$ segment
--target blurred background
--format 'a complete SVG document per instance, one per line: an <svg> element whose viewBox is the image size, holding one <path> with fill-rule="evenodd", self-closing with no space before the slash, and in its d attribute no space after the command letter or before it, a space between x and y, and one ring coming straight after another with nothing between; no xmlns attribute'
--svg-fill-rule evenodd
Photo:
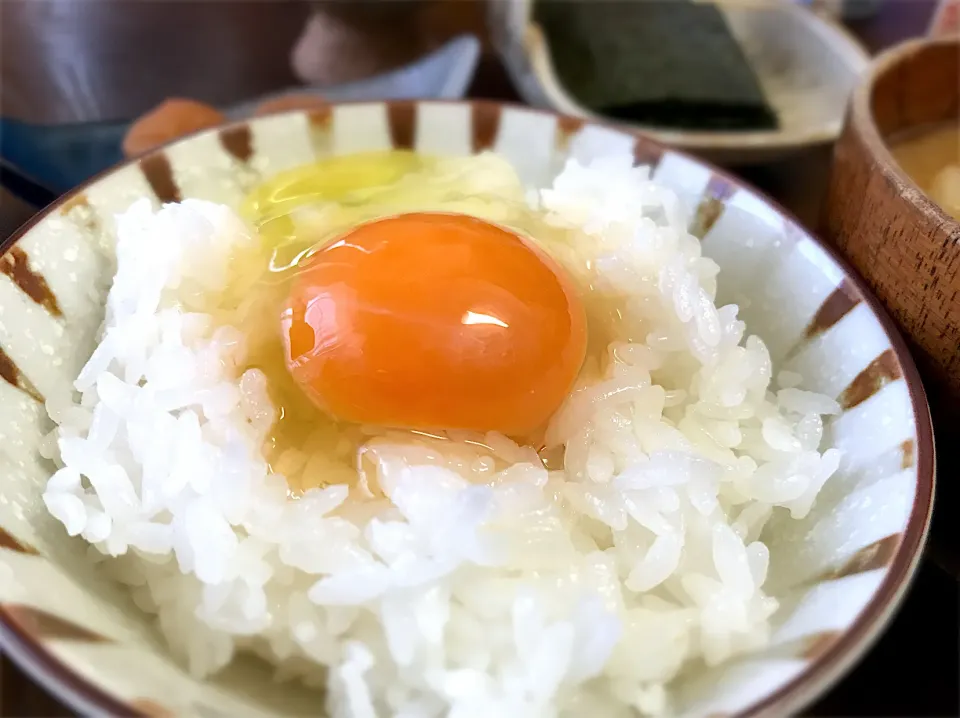
<svg viewBox="0 0 960 718"><path fill-rule="evenodd" d="M517 101L520 96L491 40L488 24L489 5L514 5L508 0L206 0L3 0L0 4L0 112L4 117L42 124L135 119L169 97L187 97L220 107L305 83L322 88L372 76L411 62L459 35L470 34L479 40L482 53L467 96ZM823 17L844 22L846 32L872 53L904 39L925 34L938 0L725 0L724 4L762 6L792 3L804 6ZM809 202L800 208L801 215L817 211Z"/></svg>
<svg viewBox="0 0 960 718"><path fill-rule="evenodd" d="M37 122L87 121L136 117L170 95L188 97L219 105L250 98L307 79L320 84L334 84L372 75L410 61L456 35L468 31L485 38L485 3L479 0L358 0L323 2L296 0L243 1L213 0L3 0L0 36L0 103L4 114ZM323 31L307 63L314 72L309 78L298 78L292 63L293 51L311 16Z"/></svg>
<svg viewBox="0 0 960 718"><path fill-rule="evenodd" d="M338 0L323 2L296 0L4 0L0 6L0 104L3 114L36 122L64 122L136 117L170 95L185 96L215 104L238 101L306 79L323 84L344 82L408 62L464 31L475 34L482 41L483 55L470 95L500 98L517 97L492 48L486 26L487 0ZM804 0L800 2L843 19L849 29L872 51L925 32L937 0ZM322 30L323 44L314 48L308 63L313 71L311 78L298 78L291 61L294 48L312 15Z"/></svg>

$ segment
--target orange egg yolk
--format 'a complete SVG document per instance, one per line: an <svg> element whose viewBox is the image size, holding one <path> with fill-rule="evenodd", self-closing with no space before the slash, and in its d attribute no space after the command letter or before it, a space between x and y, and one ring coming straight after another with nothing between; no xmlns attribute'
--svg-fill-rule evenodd
<svg viewBox="0 0 960 718"><path fill-rule="evenodd" d="M543 425L569 392L585 356L587 335L585 311L570 279L552 259L508 229L465 215L414 212L361 224L320 249L301 264L281 317L288 370L314 403L338 419L372 425L424 430L453 429L500 432L512 436L526 436Z"/></svg>

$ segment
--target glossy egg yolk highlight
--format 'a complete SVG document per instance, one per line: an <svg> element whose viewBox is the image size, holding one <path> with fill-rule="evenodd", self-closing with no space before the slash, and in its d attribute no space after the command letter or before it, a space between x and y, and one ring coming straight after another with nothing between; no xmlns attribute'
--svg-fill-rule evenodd
<svg viewBox="0 0 960 718"><path fill-rule="evenodd" d="M498 432L522 437L542 426L570 391L584 358L587 337L585 312L571 281L553 260L511 231L470 216L416 212L361 224L317 251L300 266L281 318L288 370L315 403L338 419L373 425L414 429L460 429Z"/></svg>

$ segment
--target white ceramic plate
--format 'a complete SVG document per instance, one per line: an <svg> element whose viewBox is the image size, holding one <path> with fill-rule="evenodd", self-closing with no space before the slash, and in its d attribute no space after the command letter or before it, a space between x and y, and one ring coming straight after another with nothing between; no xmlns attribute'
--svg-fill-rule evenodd
<svg viewBox="0 0 960 718"><path fill-rule="evenodd" d="M804 148L833 142L839 136L849 96L870 59L861 46L838 25L786 0L718 0L719 7L757 75L767 99L780 118L779 130L735 132L668 131L650 127L636 126L664 144L694 153L719 164L742 164L774 160ZM501 0L489 3L489 22L493 40L521 97L531 105L586 118L601 119L568 94L554 72L548 42L540 27L530 20L534 0Z"/></svg>

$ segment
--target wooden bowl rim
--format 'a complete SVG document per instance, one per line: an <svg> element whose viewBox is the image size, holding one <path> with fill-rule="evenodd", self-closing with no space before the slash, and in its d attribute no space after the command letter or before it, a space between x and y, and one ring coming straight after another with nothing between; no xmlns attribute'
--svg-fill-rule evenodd
<svg viewBox="0 0 960 718"><path fill-rule="evenodd" d="M905 172L894 157L887 142L879 129L872 108L872 98L878 79L905 60L933 47L955 47L960 54L960 36L931 38L916 38L896 45L877 56L863 82L855 89L851 104L851 126L862 140L886 179L900 188L900 195L927 217L937 224L940 232L950 234L960 228L960 221L948 214L921 189L910 175Z"/></svg>

